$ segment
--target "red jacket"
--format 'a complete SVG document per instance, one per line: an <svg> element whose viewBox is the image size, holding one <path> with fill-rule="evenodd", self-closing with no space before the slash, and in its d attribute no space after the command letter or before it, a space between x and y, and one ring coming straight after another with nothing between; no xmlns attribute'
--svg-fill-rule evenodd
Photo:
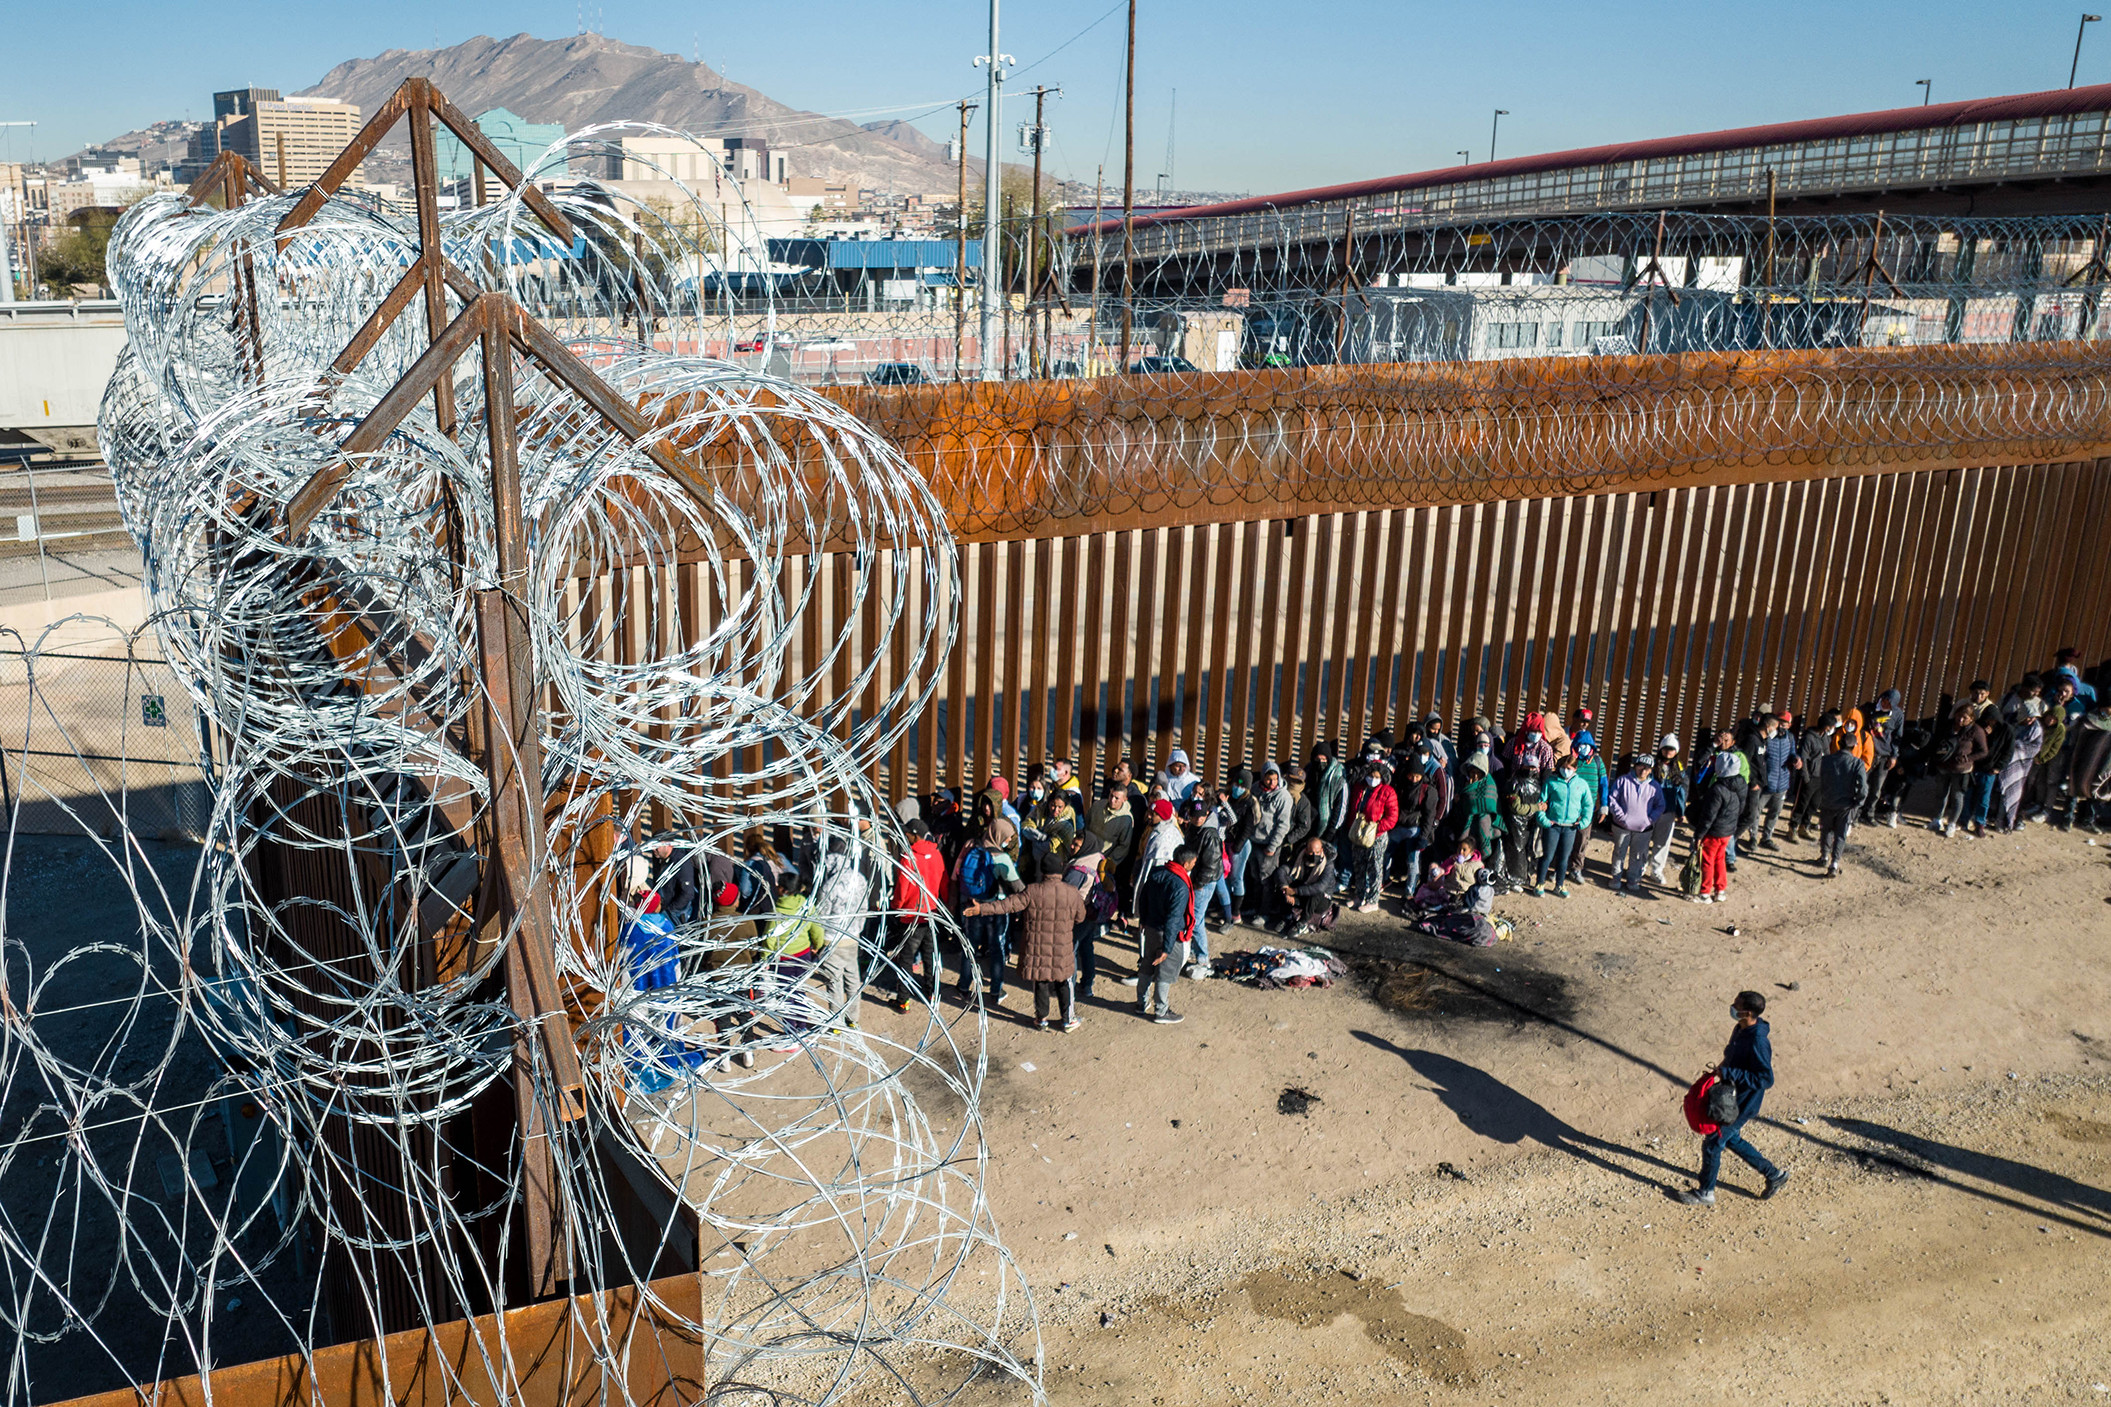
<svg viewBox="0 0 2111 1407"><path fill-rule="evenodd" d="M1400 813L1398 795L1394 787L1389 784L1382 783L1361 792L1350 812L1358 820L1374 820L1381 835L1387 834L1398 825Z"/></svg>
<svg viewBox="0 0 2111 1407"><path fill-rule="evenodd" d="M897 885L893 907L898 914L906 918L927 918L937 909L940 897L945 893L947 878L945 861L938 847L928 839L919 839L912 842L909 855L903 857L899 864Z"/></svg>

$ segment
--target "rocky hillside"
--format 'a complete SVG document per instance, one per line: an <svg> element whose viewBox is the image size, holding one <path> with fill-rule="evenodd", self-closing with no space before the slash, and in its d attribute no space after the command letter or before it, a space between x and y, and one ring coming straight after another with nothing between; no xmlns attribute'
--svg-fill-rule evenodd
<svg viewBox="0 0 2111 1407"><path fill-rule="evenodd" d="M703 135L761 137L786 154L789 173L852 183L862 188L910 193L951 191L958 179L940 144L898 123L878 123L869 128L793 108L749 87L726 81L717 71L674 55L590 33L547 41L524 33L503 39L480 36L441 50L396 50L339 64L301 94L354 102L370 113L409 76L429 76L450 99L472 115L500 105L533 122L562 122L569 130L602 121L647 120ZM370 179L394 179L407 157L407 142L399 135L369 167Z"/></svg>

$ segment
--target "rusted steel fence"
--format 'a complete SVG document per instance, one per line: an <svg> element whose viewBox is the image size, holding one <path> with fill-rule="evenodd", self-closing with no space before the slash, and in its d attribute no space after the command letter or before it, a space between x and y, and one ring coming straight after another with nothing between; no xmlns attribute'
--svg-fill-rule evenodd
<svg viewBox="0 0 2111 1407"><path fill-rule="evenodd" d="M833 391L829 393L890 437L932 484L959 541L974 542L1413 506L1500 501L1695 484L1725 485L1849 473L2072 461L2111 453L2111 346L2094 340L1997 344L1309 367L1247 372ZM707 463L737 473L738 445L697 447Z"/></svg>
<svg viewBox="0 0 2111 1407"><path fill-rule="evenodd" d="M963 546L960 644L915 730L890 754L881 779L896 796L1068 756L1090 772L1126 754L1141 773L1181 746L1208 775L1305 753L1317 739L1349 741L1435 710L1451 729L1473 712L1512 721L1525 708L1589 705L1601 711L1600 742L1613 753L1741 715L1759 701L1798 710L1861 702L1894 685L1917 715L1980 674L2003 683L2073 643L2093 660L2111 648L2111 459L2054 464L1912 470L1383 509L1226 523L1197 522ZM818 659L833 640L871 629L844 607L856 572L924 574L912 562L829 553L800 559L826 609L808 614L795 655ZM866 690L876 704L903 663L889 659ZM854 651L838 657L847 682Z"/></svg>

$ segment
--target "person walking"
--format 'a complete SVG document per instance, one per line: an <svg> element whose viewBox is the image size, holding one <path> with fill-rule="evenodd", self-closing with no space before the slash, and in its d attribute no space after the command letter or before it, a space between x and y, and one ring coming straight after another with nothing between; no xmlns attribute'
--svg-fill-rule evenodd
<svg viewBox="0 0 2111 1407"><path fill-rule="evenodd" d="M1188 956L1188 939L1194 925L1195 900L1189 876L1197 854L1184 846L1164 865L1153 871L1138 894L1138 916L1144 930L1144 946L1138 984L1138 1012L1160 1024L1177 1024L1185 1018L1173 1010L1170 996Z"/></svg>
<svg viewBox="0 0 2111 1407"><path fill-rule="evenodd" d="M1611 787L1608 809L1614 835L1612 862L1613 880L1619 893L1643 894L1643 877L1653 849L1656 828L1667 807L1664 789L1654 778L1654 760L1645 753L1634 756L1627 771Z"/></svg>
<svg viewBox="0 0 2111 1407"><path fill-rule="evenodd" d="M969 905L968 916L1024 913L1023 933L1019 946L1019 978L1032 986L1036 1030L1049 1031L1051 1006L1056 1006L1063 1031L1078 1029L1075 1007L1075 928L1088 917L1084 895L1064 880L1064 865L1044 846L1032 846L1021 859L1021 873L1026 885L1020 893Z"/></svg>
<svg viewBox="0 0 2111 1407"><path fill-rule="evenodd" d="M1737 1095L1737 1115L1734 1121L1703 1137L1698 1188L1680 1190L1676 1199L1688 1206L1714 1206L1722 1156L1725 1150L1734 1153L1764 1179L1761 1200L1773 1198L1787 1182L1790 1174L1765 1158L1743 1136L1744 1127L1760 1113L1765 1094L1775 1082L1769 1024L1763 1017L1767 1001L1756 990L1739 992L1732 1005L1733 1029L1720 1062L1708 1069L1721 1081L1730 1085Z"/></svg>
<svg viewBox="0 0 2111 1407"><path fill-rule="evenodd" d="M1350 901L1359 912L1378 911L1395 830L1401 819L1400 799L1391 781L1391 769L1385 761L1373 760L1366 764L1350 801L1347 837L1353 848L1354 876Z"/></svg>
<svg viewBox="0 0 2111 1407"><path fill-rule="evenodd" d="M1666 883L1671 846L1678 822L1686 814L1690 799L1690 783L1677 734L1667 732L1659 739L1653 775L1663 792L1664 807L1653 826L1649 870L1658 883Z"/></svg>
<svg viewBox="0 0 2111 1407"><path fill-rule="evenodd" d="M1544 849L1528 892L1539 897L1550 873L1554 877L1556 898L1570 897L1566 881L1569 862L1584 827L1591 823L1596 799L1587 781L1580 775L1577 757L1572 753L1560 758L1553 777L1544 786L1544 804L1538 819L1544 835Z"/></svg>
<svg viewBox="0 0 2111 1407"><path fill-rule="evenodd" d="M1727 851L1738 827L1748 789L1744 772L1733 765L1712 767L1698 789L1691 818L1701 862L1701 886L1694 898L1698 903L1717 903L1726 900L1728 869ZM1739 757L1733 733L1724 729L1718 733L1713 761Z"/></svg>
<svg viewBox="0 0 2111 1407"><path fill-rule="evenodd" d="M1844 724L1841 731L1842 747L1826 756L1820 766L1819 782L1821 800L1818 862L1824 866L1825 878L1838 876L1841 857L1857 810L1867 799L1869 776L1862 752L1857 748L1859 730L1853 724Z"/></svg>

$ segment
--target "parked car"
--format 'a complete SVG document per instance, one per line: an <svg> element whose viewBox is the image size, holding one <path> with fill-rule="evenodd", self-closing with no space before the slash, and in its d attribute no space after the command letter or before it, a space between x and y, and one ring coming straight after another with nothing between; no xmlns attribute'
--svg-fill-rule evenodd
<svg viewBox="0 0 2111 1407"><path fill-rule="evenodd" d="M878 365L865 375L866 385L877 386L910 386L931 384L931 379L916 363L902 362L891 362Z"/></svg>
<svg viewBox="0 0 2111 1407"><path fill-rule="evenodd" d="M1159 374L1192 373L1199 369L1185 358L1175 355L1144 356L1131 365L1131 374Z"/></svg>

